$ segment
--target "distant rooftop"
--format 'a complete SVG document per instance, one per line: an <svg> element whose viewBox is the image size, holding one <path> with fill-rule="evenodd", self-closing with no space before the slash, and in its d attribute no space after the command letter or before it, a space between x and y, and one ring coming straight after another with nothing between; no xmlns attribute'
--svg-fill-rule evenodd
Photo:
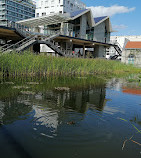
<svg viewBox="0 0 141 158"><path fill-rule="evenodd" d="M125 48L128 49L141 49L141 41L130 41L126 44Z"/></svg>
<svg viewBox="0 0 141 158"><path fill-rule="evenodd" d="M101 16L103 17L98 17L94 18L95 23L97 23L106 18L108 16Z"/></svg>

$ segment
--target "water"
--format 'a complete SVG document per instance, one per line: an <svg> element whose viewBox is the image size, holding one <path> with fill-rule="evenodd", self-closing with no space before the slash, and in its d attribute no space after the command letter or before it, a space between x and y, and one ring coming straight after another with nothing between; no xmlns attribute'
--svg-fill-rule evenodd
<svg viewBox="0 0 141 158"><path fill-rule="evenodd" d="M141 85L138 83L129 83L124 79L111 79L105 82L100 78L75 77L77 78L51 78L39 80L36 79L14 80L1 81L0 88L0 157L5 158L59 158L57 157L68 158L100 158L104 157L113 158L126 158L124 157L133 158L137 158L141 157L141 146L131 141L127 141L122 151L122 148L125 140L126 140L133 136L132 140L141 143L141 133L138 132L141 130Z"/></svg>

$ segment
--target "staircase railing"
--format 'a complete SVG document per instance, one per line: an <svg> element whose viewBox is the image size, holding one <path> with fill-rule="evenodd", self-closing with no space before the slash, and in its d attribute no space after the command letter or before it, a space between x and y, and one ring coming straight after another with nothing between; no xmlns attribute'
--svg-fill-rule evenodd
<svg viewBox="0 0 141 158"><path fill-rule="evenodd" d="M8 42L4 45L0 47L1 52L2 51L7 48L10 44L10 42L13 40L8 40L10 41L6 41Z"/></svg>
<svg viewBox="0 0 141 158"><path fill-rule="evenodd" d="M57 47L53 41L45 41L45 44L55 51L56 53L62 56L66 56L65 55L61 50L62 49L58 48L58 45Z"/></svg>
<svg viewBox="0 0 141 158"><path fill-rule="evenodd" d="M24 29L23 28L23 27L15 23L13 23L9 25L13 28L17 28L15 29L20 33L25 36L27 36L27 37L20 41L16 43L9 46L8 44L6 48L5 47L3 48L2 53L15 50L15 51L19 51L23 50L36 41L38 42L40 41L41 43L44 42L53 49L54 49L54 51L63 56L65 56L66 53L67 55L67 53L60 49L58 45L56 45L55 41L53 39L61 34L61 32L59 31L57 31L52 34L47 36L47 35L40 34L40 33L38 34L29 32ZM33 41L33 42L30 41L34 40Z"/></svg>
<svg viewBox="0 0 141 158"><path fill-rule="evenodd" d="M20 43L18 43L14 46L16 47L15 50L20 51L26 47L27 47L32 44L30 43L31 41L35 42L35 39L37 41L38 40L38 36L34 36L25 41ZM24 47L20 50L20 49L22 46L26 46Z"/></svg>
<svg viewBox="0 0 141 158"><path fill-rule="evenodd" d="M20 44L25 42L26 41L32 37L30 36L27 37L20 41L7 47L8 48L3 49L2 53L5 52L10 49L14 49L18 47L19 45L20 47Z"/></svg>
<svg viewBox="0 0 141 158"><path fill-rule="evenodd" d="M118 45L115 45L114 47L117 52L118 52L118 53L120 57L122 52Z"/></svg>
<svg viewBox="0 0 141 158"><path fill-rule="evenodd" d="M121 50L121 52L123 48L121 46L118 42L116 42L116 46L117 44L118 46Z"/></svg>
<svg viewBox="0 0 141 158"><path fill-rule="evenodd" d="M49 40L49 41L54 39L56 37L60 35L60 31L57 31L52 34L50 35L42 35L40 38L40 40L46 41Z"/></svg>

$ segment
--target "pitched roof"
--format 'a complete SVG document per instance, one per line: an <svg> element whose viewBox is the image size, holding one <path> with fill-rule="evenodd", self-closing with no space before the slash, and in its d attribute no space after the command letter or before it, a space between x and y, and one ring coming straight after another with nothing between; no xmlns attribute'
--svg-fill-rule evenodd
<svg viewBox="0 0 141 158"><path fill-rule="evenodd" d="M56 14L51 14L44 16L37 17L23 20L15 22L18 24L19 24L29 27L35 27L47 25L55 24L67 21L69 17L69 14L65 13L67 14L60 14L56 13L58 14L54 13Z"/></svg>
<svg viewBox="0 0 141 158"><path fill-rule="evenodd" d="M108 16L101 16L103 17L98 17L94 18L95 23L97 23L106 18Z"/></svg>
<svg viewBox="0 0 141 158"><path fill-rule="evenodd" d="M125 49L141 49L141 41L130 41L126 44Z"/></svg>
<svg viewBox="0 0 141 158"><path fill-rule="evenodd" d="M84 10L73 11L75 12L70 12L70 17L72 18L82 13L87 10L89 9L82 9Z"/></svg>

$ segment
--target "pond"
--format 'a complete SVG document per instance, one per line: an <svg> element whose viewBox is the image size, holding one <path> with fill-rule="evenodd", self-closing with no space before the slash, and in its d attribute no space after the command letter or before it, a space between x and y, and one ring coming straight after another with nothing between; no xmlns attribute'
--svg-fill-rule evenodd
<svg viewBox="0 0 141 158"><path fill-rule="evenodd" d="M128 82L128 80L124 78L114 78L106 80L101 77L74 77L66 78L59 77L57 78L54 77L48 78L39 79L35 78L15 79L10 79L0 80L0 157L5 158L56 158L60 157L65 158L101 158L105 157L112 158L134 158L141 157L141 87L140 83L132 82Z"/></svg>

